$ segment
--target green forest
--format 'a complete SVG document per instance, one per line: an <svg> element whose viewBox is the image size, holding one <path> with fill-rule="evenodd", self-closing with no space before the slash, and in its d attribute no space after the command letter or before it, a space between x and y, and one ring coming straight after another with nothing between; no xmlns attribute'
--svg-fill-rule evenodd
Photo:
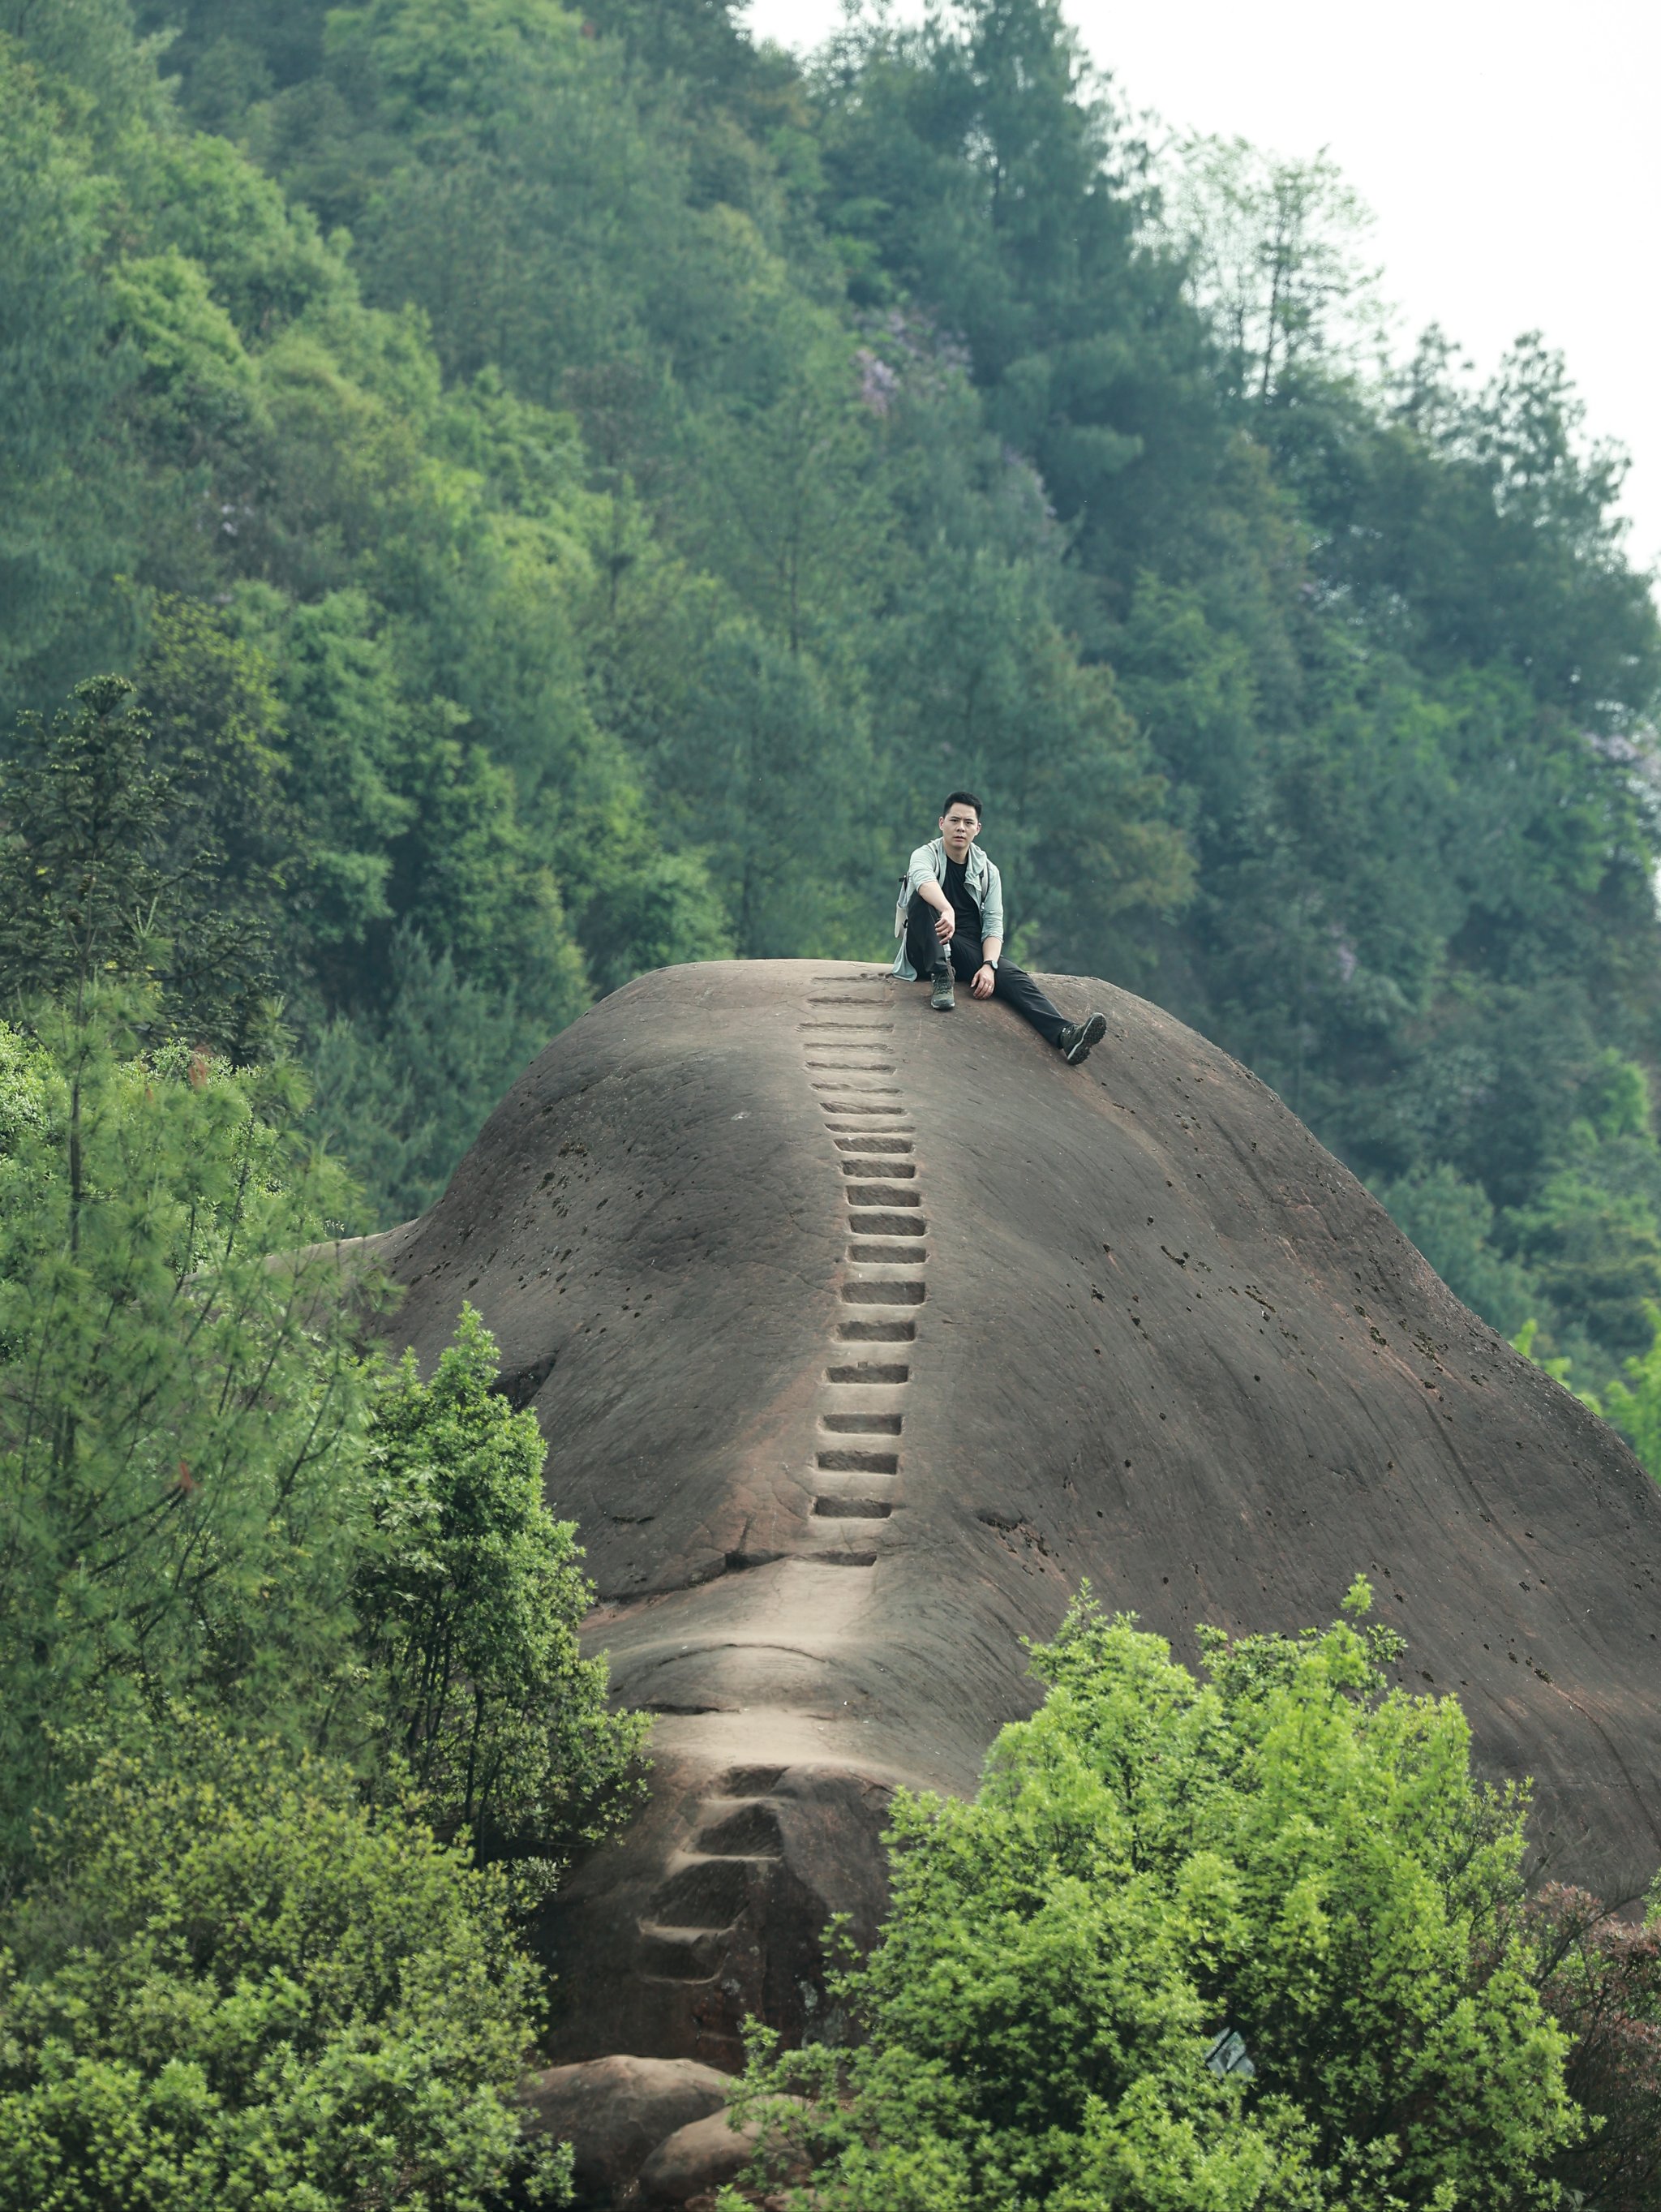
<svg viewBox="0 0 1661 2212"><path fill-rule="evenodd" d="M314 1087L314 1129L361 1188L354 1225L403 1219L427 1205L512 1076L565 1021L638 971L702 957L881 954L893 878L954 783L983 792L1022 960L1107 977L1156 999L1244 1060L1369 1183L1463 1297L1596 1391L1650 1348L1661 1280L1661 1170L1648 1101L1661 1043L1652 725L1661 629L1617 520L1620 456L1587 443L1565 363L1528 337L1480 388L1437 331L1392 370L1358 359L1343 191L1326 171L1214 148L1163 191L1120 103L1040 0L976 0L912 32L862 17L810 64L752 44L726 0L600 0L583 16L544 0L4 1L4 515L0 721L24 757L87 678L128 677L153 764L195 828L191 913L213 918L235 1018L210 1041L239 1054L280 1034Z"/></svg>
<svg viewBox="0 0 1661 2212"><path fill-rule="evenodd" d="M647 1735L575 1642L590 1597L577 1531L543 1503L543 1439L498 1393L495 1346L473 1312L428 1378L364 1345L373 1274L344 1275L330 1242L426 1209L512 1080L561 1026L642 971L714 957L889 957L893 884L953 787L980 792L1021 962L1111 980L1169 1007L1259 1074L1372 1188L1460 1297L1618 1425L1661 1479L1660 621L1620 520L1622 456L1589 438L1567 363L1529 333L1484 382L1440 331L1383 356L1353 200L1332 168L1215 143L1158 154L1050 0L949 0L914 26L870 4L809 58L755 43L729 0L0 0L0 2212L463 2212L569 2198L567 2154L524 2133L515 2094L551 1998L520 1937L570 1862L637 1804ZM1202 1676L1082 1598L1036 1666L1046 1701L1000 1744L974 1805L900 1801L895 1920L844 1992L868 2031L863 2053L753 2051L762 2155L851 2212L1656 2205L1661 1927L1618 1928L1573 1892L1524 1899L1521 1799L1474 1783L1457 1704L1385 1687L1394 1652L1361 1593L1330 1632L1210 1646ZM1187 2061L1220 2004L1275 2050L1282 2088L1255 2101ZM1082 2017L1120 2068L1112 2106L1066 2074L1065 2038ZM956 1962L1018 1925L1024 2012ZM1357 1990L1380 1956L1413 1994L1394 2012ZM1282 1893L1331 1913L1288 1951ZM1272 2045L1296 1975L1305 2041Z"/></svg>

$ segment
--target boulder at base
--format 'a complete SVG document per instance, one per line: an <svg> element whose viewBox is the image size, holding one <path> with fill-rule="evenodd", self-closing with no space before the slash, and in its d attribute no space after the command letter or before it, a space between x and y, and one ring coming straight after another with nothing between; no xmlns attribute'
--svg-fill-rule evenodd
<svg viewBox="0 0 1661 2212"><path fill-rule="evenodd" d="M753 2157L761 2128L753 2122L736 2129L724 2112L681 2129L655 2150L639 2175L639 2197L647 2212L668 2212L670 2209L712 2199L725 2185L734 2182Z"/></svg>
<svg viewBox="0 0 1661 2212"><path fill-rule="evenodd" d="M658 2147L693 2124L721 2113L732 2085L730 2077L690 2059L648 2058L618 2054L548 2069L525 2081L521 2093L535 2130L573 2144L573 2179L580 2202L608 2202L623 2194Z"/></svg>
<svg viewBox="0 0 1661 2212"><path fill-rule="evenodd" d="M658 1714L652 1802L627 1834L582 1866L542 1932L566 1995L563 2059L622 2051L736 2067L747 2012L795 2037L827 2023L822 1926L834 1911L869 1936L884 1903L879 1833L895 1784L969 1792L997 1729L1032 1708L1021 1639L1050 1635L1082 1579L1193 1659L1196 1623L1241 1632L1327 1622L1358 1571L1409 1643L1403 1682L1459 1696L1488 1774L1534 1777L1538 1866L1621 1900L1641 1891L1661 1858L1661 1496L1616 1436L1456 1301L1366 1192L1272 1093L1225 1054L1155 1007L1100 983L1046 979L1070 1015L1103 1006L1109 1035L1076 1071L997 1004L931 1012L926 991L854 963L716 963L652 974L603 1002L559 1037L512 1089L429 1214L377 1242L406 1293L396 1331L430 1363L471 1299L500 1340L505 1393L535 1409L549 1442L549 1498L581 1526L618 1693Z"/></svg>

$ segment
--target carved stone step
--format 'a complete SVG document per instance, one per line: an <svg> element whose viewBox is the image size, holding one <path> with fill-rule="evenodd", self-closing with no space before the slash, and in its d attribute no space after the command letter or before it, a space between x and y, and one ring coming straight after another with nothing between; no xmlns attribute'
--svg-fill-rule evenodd
<svg viewBox="0 0 1661 2212"><path fill-rule="evenodd" d="M642 1920L639 1924L641 1948L641 1972L647 1978L676 1983L712 1980L718 1972L727 1948L724 1930L670 1926Z"/></svg>
<svg viewBox="0 0 1661 2212"><path fill-rule="evenodd" d="M766 1796L776 1789L787 1770L780 1765L754 1765L731 1768L723 1775L718 1786L718 1794L723 1797L737 1800Z"/></svg>
<svg viewBox="0 0 1661 2212"><path fill-rule="evenodd" d="M739 1917L751 1898L753 1861L743 1857L688 1856L659 1887L651 1900L654 1921L677 1927L730 1928Z"/></svg>
<svg viewBox="0 0 1661 2212"><path fill-rule="evenodd" d="M782 1840L776 1811L758 1801L726 1814L698 1835L698 1851L712 1856L736 1856L754 1858L777 1858L782 1855Z"/></svg>

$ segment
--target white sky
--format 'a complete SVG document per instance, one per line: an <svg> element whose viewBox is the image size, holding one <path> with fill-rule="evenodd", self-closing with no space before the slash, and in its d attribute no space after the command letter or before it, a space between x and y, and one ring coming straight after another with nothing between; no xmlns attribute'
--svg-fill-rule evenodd
<svg viewBox="0 0 1661 2212"><path fill-rule="evenodd" d="M1518 333L1534 327L1564 354L1586 405L1589 434L1621 441L1633 458L1626 498L1634 557L1646 565L1661 558L1661 278L1652 239L1661 211L1661 9L1652 1L1399 0L1387 10L1327 0L1145 0L1132 8L1100 0L1063 0L1096 64L1112 74L1121 101L1181 131L1241 137L1285 156L1329 151L1378 217L1373 238L1385 295L1401 309L1400 345L1436 319L1486 374ZM755 33L797 48L816 45L840 20L839 0L751 0L748 19ZM921 13L900 0L896 16Z"/></svg>

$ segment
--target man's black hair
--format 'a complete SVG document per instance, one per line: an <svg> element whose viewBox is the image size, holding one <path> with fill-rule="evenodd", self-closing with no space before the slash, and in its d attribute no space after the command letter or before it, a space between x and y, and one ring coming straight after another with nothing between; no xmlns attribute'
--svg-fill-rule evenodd
<svg viewBox="0 0 1661 2212"><path fill-rule="evenodd" d="M973 807L978 820L984 820L984 810L979 797L967 791L957 790L949 794L941 809L942 817L955 805L963 804Z"/></svg>

